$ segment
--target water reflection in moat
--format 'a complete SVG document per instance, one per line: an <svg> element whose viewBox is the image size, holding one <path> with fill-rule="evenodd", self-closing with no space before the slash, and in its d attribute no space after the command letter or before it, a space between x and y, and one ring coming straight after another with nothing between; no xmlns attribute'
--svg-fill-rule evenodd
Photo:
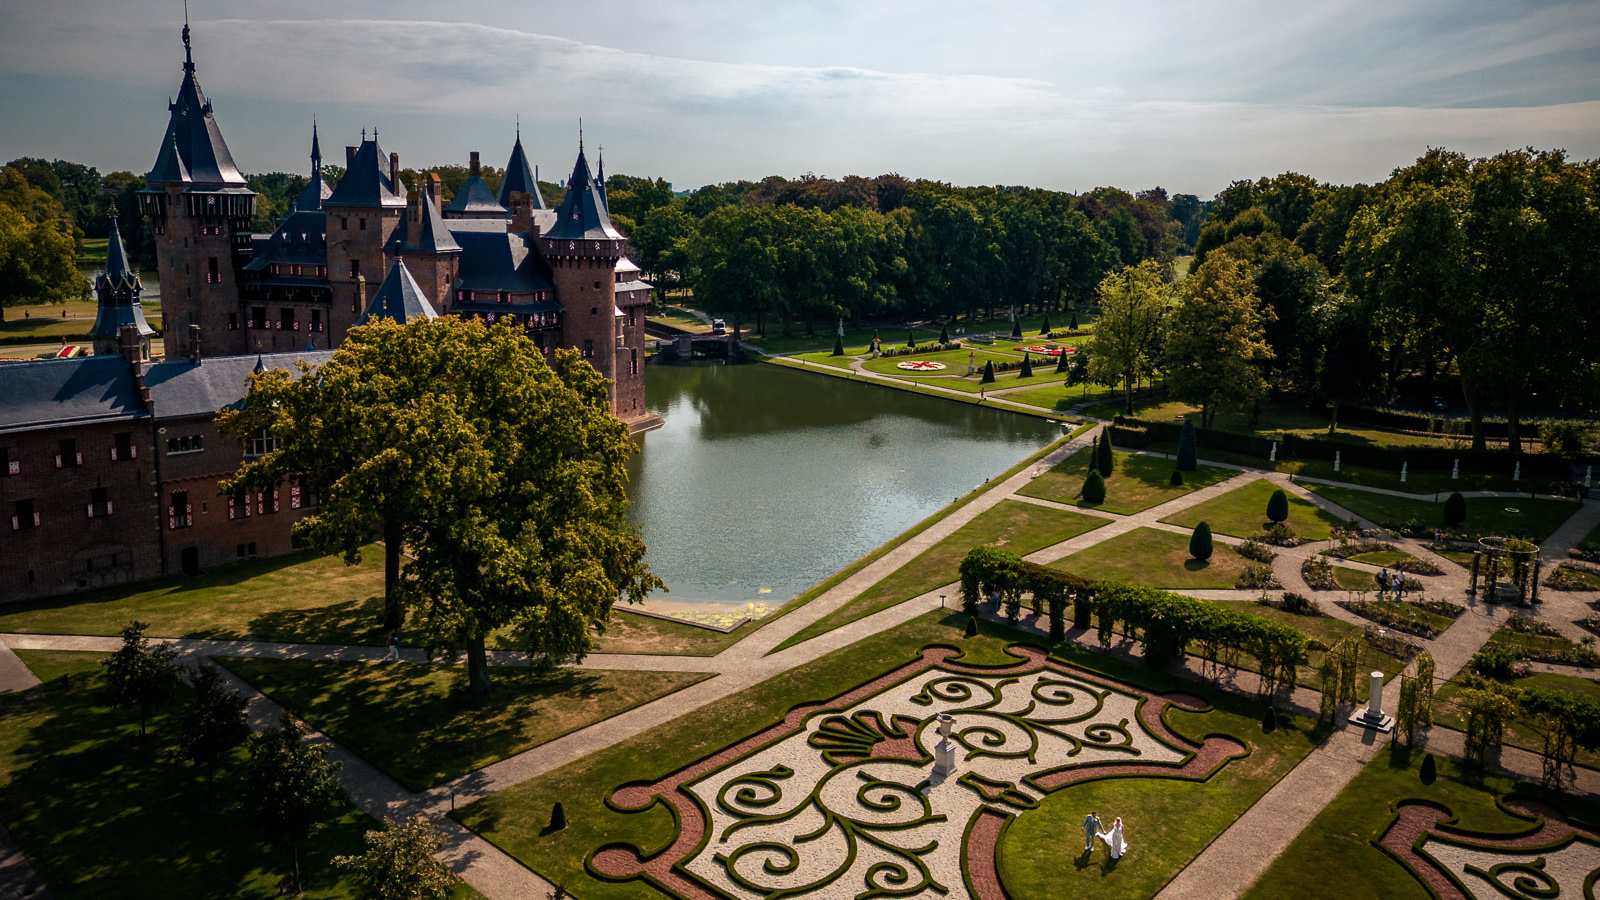
<svg viewBox="0 0 1600 900"><path fill-rule="evenodd" d="M668 583L670 593L653 595L647 607L670 613L692 607L782 604L1062 434L1060 426L1040 419L766 365L648 366L647 402L667 425L639 437L643 450L630 463L634 517L640 524L651 568Z"/></svg>

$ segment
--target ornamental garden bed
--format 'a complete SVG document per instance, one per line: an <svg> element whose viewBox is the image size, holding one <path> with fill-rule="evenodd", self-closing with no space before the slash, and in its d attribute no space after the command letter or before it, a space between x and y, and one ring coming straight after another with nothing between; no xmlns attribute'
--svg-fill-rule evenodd
<svg viewBox="0 0 1600 900"><path fill-rule="evenodd" d="M1449 627L1464 608L1440 601L1432 602L1427 605L1401 601L1356 599L1341 604L1349 611L1385 627L1428 639L1436 637ZM1448 611L1446 607L1453 609L1453 614L1441 614Z"/></svg>
<svg viewBox="0 0 1600 900"><path fill-rule="evenodd" d="M1261 732L1259 703L1073 647L1063 648L1067 669L1033 651L1003 649L1016 633L990 622L976 638L962 637L965 615L931 613L462 809L456 817L550 880L586 900L640 897L640 869L672 879L653 883L666 897L729 898L726 864L754 883L792 879L793 897L856 896L867 890L872 863L900 863L907 887L931 875L949 898L992 897L999 886L1014 900L1107 893L1150 897L1297 762L1324 733L1300 717L1280 715L1275 732ZM1034 712L1008 719L1014 688L1005 688L991 718L997 739L1009 746L1067 695L1091 684L1100 701L1075 702L1038 746L1037 765L1024 772L1022 758L983 756L978 733L962 726L995 677L1061 681L1063 686L1042 688ZM1077 831L1088 808L1112 809L1126 820L1135 850L1116 867L1068 865L1076 851L1060 835ZM913 789L927 775L932 712L949 709L956 717L959 747L955 772L923 794ZM795 807L834 813L823 836L846 855L827 855L822 840L796 841ZM1083 743L1082 763L1105 757L1103 766L1044 765L1068 737ZM547 835L541 832L557 799L564 803L570 827ZM705 824L725 824L716 841L703 849L687 838ZM753 849L762 833L792 838L769 851ZM1110 712L1140 695L1147 698L1138 713ZM932 666L921 649L931 642L961 649L939 650ZM945 820L896 829L891 820L916 821L944 814ZM954 811L976 803L993 810L971 818ZM1212 706L1192 707L1169 691L1191 694ZM806 863L785 874L781 860L791 856ZM1236 743L1250 747L1247 758L1229 758ZM1164 766L1154 759L1175 749L1180 755ZM971 700L955 700L970 679ZM1087 734L1101 720L1115 728ZM758 816L740 815L769 800Z"/></svg>

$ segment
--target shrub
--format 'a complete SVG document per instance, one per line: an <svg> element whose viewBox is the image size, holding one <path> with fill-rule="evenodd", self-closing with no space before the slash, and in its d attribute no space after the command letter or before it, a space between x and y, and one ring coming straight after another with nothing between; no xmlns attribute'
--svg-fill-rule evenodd
<svg viewBox="0 0 1600 900"><path fill-rule="evenodd" d="M1263 732L1270 733L1276 730L1278 725L1275 707L1268 706L1262 720L1261 725Z"/></svg>
<svg viewBox="0 0 1600 900"><path fill-rule="evenodd" d="M1461 493L1454 492L1446 499L1443 509L1443 517L1446 527L1455 528L1461 526L1465 521L1467 514L1467 507L1465 499Z"/></svg>
<svg viewBox="0 0 1600 900"><path fill-rule="evenodd" d="M1478 651L1471 659L1469 665L1472 672L1480 676L1501 681L1510 681L1517 677L1518 655L1511 648L1490 646Z"/></svg>
<svg viewBox="0 0 1600 900"><path fill-rule="evenodd" d="M1391 564L1389 568L1413 574L1426 575L1438 575L1444 571L1437 565L1429 561L1415 558L1405 558Z"/></svg>
<svg viewBox="0 0 1600 900"><path fill-rule="evenodd" d="M841 356L845 355L844 350L844 346L842 336L836 336L836 342L832 352L832 356Z"/></svg>
<svg viewBox="0 0 1600 900"><path fill-rule="evenodd" d="M1289 515L1289 509L1287 496L1281 488L1274 491L1270 497L1266 507L1266 516L1271 522L1280 523L1285 522Z"/></svg>
<svg viewBox="0 0 1600 900"><path fill-rule="evenodd" d="M916 346L914 334L914 330L908 333L908 337L907 348L915 348Z"/></svg>
<svg viewBox="0 0 1600 900"><path fill-rule="evenodd" d="M1023 335L1020 318L1016 318L1013 323L1013 330L1011 335L1013 339L1021 339Z"/></svg>
<svg viewBox="0 0 1600 900"><path fill-rule="evenodd" d="M552 832L562 830L567 827L567 820L563 805L559 800L553 806L550 822L547 827L547 832Z"/></svg>
<svg viewBox="0 0 1600 900"><path fill-rule="evenodd" d="M1040 335L1050 337L1051 327L1049 317L1046 314L1040 331Z"/></svg>
<svg viewBox="0 0 1600 900"><path fill-rule="evenodd" d="M1235 587L1239 589L1253 589L1264 590L1281 587L1275 578L1271 566L1260 563L1249 563L1241 574L1237 577Z"/></svg>
<svg viewBox="0 0 1600 900"><path fill-rule="evenodd" d="M1169 479L1169 484L1172 486L1182 486L1184 482L1183 476L1180 470L1174 469Z"/></svg>
<svg viewBox="0 0 1600 900"><path fill-rule="evenodd" d="M964 633L966 637L976 637L979 633L978 621L976 616L970 616Z"/></svg>
<svg viewBox="0 0 1600 900"><path fill-rule="evenodd" d="M1270 548L1259 542L1252 540L1248 540L1236 548L1236 552L1247 559L1262 563L1270 563L1276 554Z"/></svg>
<svg viewBox="0 0 1600 900"><path fill-rule="evenodd" d="M1079 328L1077 316L1074 310L1070 315L1069 322L1069 330L1075 331Z"/></svg>
<svg viewBox="0 0 1600 900"><path fill-rule="evenodd" d="M1054 372L1058 374L1065 373L1068 371L1069 354L1063 353L1058 355L1057 362Z"/></svg>
<svg viewBox="0 0 1600 900"><path fill-rule="evenodd" d="M1434 783L1437 777L1437 765L1435 757L1432 753L1426 753L1419 769L1419 779L1425 785L1430 785Z"/></svg>
<svg viewBox="0 0 1600 900"><path fill-rule="evenodd" d="M1325 557L1317 556L1306 560L1302 567L1302 575L1310 587L1316 590L1336 590L1339 586L1331 565Z"/></svg>
<svg viewBox="0 0 1600 900"><path fill-rule="evenodd" d="M1282 607L1284 611L1300 615L1315 615L1317 612L1315 604L1307 597L1296 592L1285 592L1282 596Z"/></svg>
<svg viewBox="0 0 1600 900"><path fill-rule="evenodd" d="M1102 429L1100 443L1097 448L1095 460L1096 467L1102 476L1109 477L1113 471L1113 457L1111 437L1108 429Z"/></svg>
<svg viewBox="0 0 1600 900"><path fill-rule="evenodd" d="M1031 359L1025 350L1020 369L1020 378L1029 378L1033 376L1033 371Z"/></svg>
<svg viewBox="0 0 1600 900"><path fill-rule="evenodd" d="M1533 617L1520 613L1512 613L1504 627L1516 633L1546 636L1560 636L1560 632L1554 626Z"/></svg>
<svg viewBox="0 0 1600 900"><path fill-rule="evenodd" d="M1214 550L1211 530L1208 522L1202 521L1194 529L1189 545L1189 553L1195 559L1203 561L1208 560L1212 555Z"/></svg>
<svg viewBox="0 0 1600 900"><path fill-rule="evenodd" d="M942 324L939 339L940 344L945 344L949 343L948 326Z"/></svg>
<svg viewBox="0 0 1600 900"><path fill-rule="evenodd" d="M1185 420L1180 433L1176 461L1176 468L1181 471L1196 471L1198 466L1197 461L1197 433L1191 420Z"/></svg>
<svg viewBox="0 0 1600 900"><path fill-rule="evenodd" d="M1298 546L1301 542L1296 532L1288 525L1281 523L1274 523L1261 533L1252 538L1275 546L1286 547Z"/></svg>
<svg viewBox="0 0 1600 900"><path fill-rule="evenodd" d="M982 384L994 383L995 379L995 369L993 361L991 360L986 362L980 382Z"/></svg>
<svg viewBox="0 0 1600 900"><path fill-rule="evenodd" d="M1099 504L1104 502L1106 497L1106 485L1103 477L1097 469L1091 469L1084 483L1082 490L1082 496L1084 501L1091 504Z"/></svg>

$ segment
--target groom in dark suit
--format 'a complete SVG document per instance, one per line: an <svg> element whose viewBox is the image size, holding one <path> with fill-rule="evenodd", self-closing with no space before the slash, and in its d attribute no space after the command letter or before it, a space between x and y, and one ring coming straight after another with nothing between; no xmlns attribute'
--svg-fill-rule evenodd
<svg viewBox="0 0 1600 900"><path fill-rule="evenodd" d="M1085 854L1090 854L1094 849L1095 841L1100 831L1101 826L1101 822L1095 812L1091 811L1085 821L1084 826L1086 837L1086 841Z"/></svg>

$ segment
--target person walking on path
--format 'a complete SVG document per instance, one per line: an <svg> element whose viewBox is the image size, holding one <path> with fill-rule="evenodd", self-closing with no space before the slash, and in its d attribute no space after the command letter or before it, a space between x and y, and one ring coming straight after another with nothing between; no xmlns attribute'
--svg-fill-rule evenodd
<svg viewBox="0 0 1600 900"><path fill-rule="evenodd" d="M1086 841L1085 854L1092 854L1096 841L1100 834L1101 823L1096 813L1091 811L1085 821L1084 826Z"/></svg>
<svg viewBox="0 0 1600 900"><path fill-rule="evenodd" d="M1397 571L1393 577L1392 585L1397 599L1403 600L1406 588L1407 577L1403 571Z"/></svg>
<svg viewBox="0 0 1600 900"><path fill-rule="evenodd" d="M397 633L391 632L387 639L387 654L384 658L385 661L399 661L398 649L399 645Z"/></svg>
<svg viewBox="0 0 1600 900"><path fill-rule="evenodd" d="M1376 580L1378 584L1380 600L1386 597L1390 582L1390 576L1386 567L1377 576Z"/></svg>

